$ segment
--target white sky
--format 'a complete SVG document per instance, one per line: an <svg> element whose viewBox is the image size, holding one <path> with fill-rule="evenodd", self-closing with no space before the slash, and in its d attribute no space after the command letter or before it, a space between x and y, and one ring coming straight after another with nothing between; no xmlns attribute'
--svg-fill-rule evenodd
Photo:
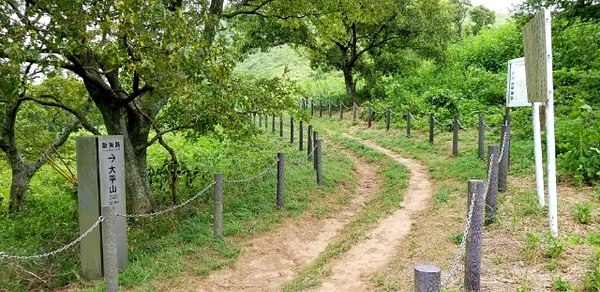
<svg viewBox="0 0 600 292"><path fill-rule="evenodd" d="M482 5L488 8L498 12L504 13L508 13L513 4L518 4L524 2L523 0L471 0L472 7L473 6L477 6Z"/></svg>

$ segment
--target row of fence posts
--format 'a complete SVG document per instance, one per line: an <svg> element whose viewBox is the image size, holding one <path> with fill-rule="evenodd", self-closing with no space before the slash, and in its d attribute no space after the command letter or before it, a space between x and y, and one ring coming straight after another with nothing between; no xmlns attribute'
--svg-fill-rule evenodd
<svg viewBox="0 0 600 292"><path fill-rule="evenodd" d="M478 159L484 159L484 155L485 149L484 145L486 125L483 115L479 114L478 117ZM454 115L452 124L452 155L457 156L459 152L458 147L459 135L459 131L462 127L458 115ZM429 114L429 142L433 144L434 142L436 120L433 114ZM403 115L406 119L406 133L407 137L411 137L411 125L412 115L409 109ZM374 111L371 106L367 106L367 127L371 129L374 118ZM391 114L394 112L388 107L385 112L385 125L386 131L389 131L391 123ZM352 103L352 119L356 121L358 108L356 103ZM333 103L330 99L328 102L328 113L330 119L332 116L332 111ZM343 116L344 107L343 102L340 101L339 110L340 119L343 119L344 115ZM510 122L505 117L505 122L506 126L503 126L502 131L510 131ZM323 101L319 99L319 117L322 117L323 107ZM310 101L311 111L311 116L314 115L314 103ZM306 109L307 100L303 100L303 108Z"/></svg>
<svg viewBox="0 0 600 292"><path fill-rule="evenodd" d="M498 192L506 192L506 184L510 154L510 116L506 115L504 120L504 124L501 128L500 146L496 144L488 145L488 167L487 188L482 180L468 180L467 227L465 234L464 286L466 291L481 291L480 283L482 234L483 226L491 224L496 220ZM441 279L441 268L431 264L419 264L414 267L414 291L441 291L442 284ZM486 126L483 115L479 114L478 119L478 159L484 159L484 142ZM452 152L454 156L458 155L458 134L462 126L457 115L455 115L452 124ZM429 142L434 143L434 133L436 120L433 114L429 114ZM403 115L406 119L406 135L410 137L411 133L411 113L408 111ZM367 126L371 129L373 118L373 107L367 106ZM386 132L390 129L391 110L389 107L385 113L385 122ZM356 119L358 109L357 104L353 102L352 109L352 119ZM319 117L322 117L323 102L319 100ZM328 112L330 119L332 114L332 103L330 99ZM343 119L343 103L340 101L340 119ZM311 101L311 115L314 115L314 107Z"/></svg>
<svg viewBox="0 0 600 292"><path fill-rule="evenodd" d="M106 214L102 223L102 249L103 275L106 286L106 291L117 291L119 286L118 279L119 270L117 260L117 241L115 228L115 222L116 214L112 207L102 207L102 214ZM322 166L322 144L317 132L313 130L312 125L308 125L306 161L313 159L313 166L316 171L316 180L318 185L322 185L323 181ZM225 181L222 173L214 173L214 182L213 231L215 237L223 237L223 185ZM285 173L285 157L284 153L278 152L277 158L276 206L280 209L284 207L285 201L284 191ZM303 152L303 121L299 122L299 150ZM293 132L294 134L293 117L290 120L290 143L294 142ZM280 117L280 136L283 137L283 119ZM272 120L272 132L275 133L275 118L273 115ZM259 127L263 126L263 118L259 114ZM269 117L265 116L264 121L265 128L269 129L267 123ZM257 115L253 115L253 120L256 122Z"/></svg>
<svg viewBox="0 0 600 292"><path fill-rule="evenodd" d="M491 224L496 221L498 192L504 192L506 189L506 180L501 184L499 173L503 170L506 173L509 157L510 137L507 133L508 129L504 129L501 137L501 146L494 144L488 146L488 166L487 189L482 180L468 180L467 222L468 228L466 231L465 241L464 284L465 291L481 291L481 251L483 226ZM442 284L441 279L441 269L433 264L419 264L414 267L414 291L441 291Z"/></svg>

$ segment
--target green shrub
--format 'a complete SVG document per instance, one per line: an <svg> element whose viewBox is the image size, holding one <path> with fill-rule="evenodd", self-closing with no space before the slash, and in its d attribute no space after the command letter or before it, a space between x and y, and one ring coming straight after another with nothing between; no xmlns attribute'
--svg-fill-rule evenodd
<svg viewBox="0 0 600 292"><path fill-rule="evenodd" d="M575 208L573 212L573 216L576 222L580 223L581 224L588 224L592 223L593 219L593 212L592 212L594 205L591 203L585 203L587 204L579 203L575 203Z"/></svg>

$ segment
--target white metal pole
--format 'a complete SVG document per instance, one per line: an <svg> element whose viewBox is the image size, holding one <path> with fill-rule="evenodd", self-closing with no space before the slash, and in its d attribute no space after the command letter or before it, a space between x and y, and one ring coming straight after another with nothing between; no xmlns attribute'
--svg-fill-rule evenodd
<svg viewBox="0 0 600 292"><path fill-rule="evenodd" d="M551 17L549 9L544 9L545 14L546 48L548 64L546 73L547 75L548 100L546 104L546 123L547 145L548 180L548 192L549 218L551 231L554 237L558 236L557 198L556 179L555 143L554 114L553 81L552 69L553 71L552 60L551 25Z"/></svg>
<svg viewBox="0 0 600 292"><path fill-rule="evenodd" d="M539 109L539 102L534 102L532 106L533 110L533 116L532 114L533 122L534 150L535 164L536 178L537 192L539 204L540 208L541 207L545 206L544 177L543 168L543 160L541 140L541 131Z"/></svg>

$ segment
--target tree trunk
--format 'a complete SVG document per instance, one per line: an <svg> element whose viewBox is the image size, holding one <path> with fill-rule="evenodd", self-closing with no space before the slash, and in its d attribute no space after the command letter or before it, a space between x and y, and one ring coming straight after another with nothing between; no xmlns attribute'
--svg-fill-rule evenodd
<svg viewBox="0 0 600 292"><path fill-rule="evenodd" d="M353 76L352 67L347 65L342 68L343 73L347 92L348 97L350 102L357 102L356 95L356 89L355 87L356 85L353 79Z"/></svg>
<svg viewBox="0 0 600 292"><path fill-rule="evenodd" d="M16 162L11 161L12 178L11 183L10 191L9 212L18 212L22 211L23 207L23 203L27 196L28 187L31 180L35 172L30 170L24 162L20 159L20 161Z"/></svg>

